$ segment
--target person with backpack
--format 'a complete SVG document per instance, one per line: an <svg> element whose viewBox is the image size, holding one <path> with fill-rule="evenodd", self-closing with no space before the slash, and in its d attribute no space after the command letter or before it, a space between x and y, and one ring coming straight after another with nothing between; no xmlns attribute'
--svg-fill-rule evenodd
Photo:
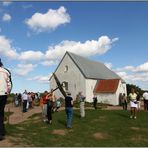
<svg viewBox="0 0 148 148"><path fill-rule="evenodd" d="M10 94L12 87L11 75L10 71L3 67L3 63L1 62L1 58L0 60L0 141L4 139L5 139L5 132L4 117L4 111L8 96Z"/></svg>

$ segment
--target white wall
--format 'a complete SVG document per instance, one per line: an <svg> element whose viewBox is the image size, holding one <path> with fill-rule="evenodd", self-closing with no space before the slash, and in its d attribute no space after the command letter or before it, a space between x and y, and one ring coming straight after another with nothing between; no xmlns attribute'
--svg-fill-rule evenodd
<svg viewBox="0 0 148 148"><path fill-rule="evenodd" d="M107 103L113 105L119 105L119 94L122 93L123 95L123 93L127 94L126 88L126 84L121 82L121 81L120 79L117 90L116 89L116 93L99 93L97 94L98 102Z"/></svg>
<svg viewBox="0 0 148 148"><path fill-rule="evenodd" d="M86 101L89 102L93 102L93 93L95 86L97 82L97 80L88 79L84 80L86 81Z"/></svg>
<svg viewBox="0 0 148 148"><path fill-rule="evenodd" d="M127 95L126 84L121 82L121 81L120 79L119 83L116 93L116 101L118 106L119 104L119 96L121 92L123 94L124 92L126 96Z"/></svg>
<svg viewBox="0 0 148 148"><path fill-rule="evenodd" d="M71 92L73 98L75 99L77 94L78 94L79 91L83 91L84 95L86 95L86 92L85 87L86 89L85 79L81 72L80 71L68 55L66 53L66 55L61 63L58 68L56 72L55 72L57 76L60 81L61 82L65 81L68 82L69 91ZM50 88L55 88L57 86L53 77L52 76L50 83ZM55 93L56 96L59 97L63 97L59 90L56 90ZM68 67L68 71L66 72L64 72L66 64Z"/></svg>
<svg viewBox="0 0 148 148"><path fill-rule="evenodd" d="M114 93L99 93L98 95L97 93L97 98L99 103L102 103L100 102L109 104L114 105L118 105L116 99L116 94Z"/></svg>

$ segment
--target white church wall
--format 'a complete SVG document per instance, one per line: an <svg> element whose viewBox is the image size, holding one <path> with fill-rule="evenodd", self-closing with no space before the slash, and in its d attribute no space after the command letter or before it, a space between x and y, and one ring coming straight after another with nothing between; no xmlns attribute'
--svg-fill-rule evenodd
<svg viewBox="0 0 148 148"><path fill-rule="evenodd" d="M93 93L95 86L97 82L97 80L87 79L86 80L86 101L89 102L93 102L93 98L92 100L93 96Z"/></svg>
<svg viewBox="0 0 148 148"><path fill-rule="evenodd" d="M114 93L99 93L98 95L97 93L97 98L99 103L102 103L100 102L113 105L118 105L116 99L116 94Z"/></svg>
<svg viewBox="0 0 148 148"><path fill-rule="evenodd" d="M122 83L120 79L119 83L116 93L116 101L118 106L119 104L119 96L121 92L123 94L124 92L126 96L127 95L126 84L127 83Z"/></svg>
<svg viewBox="0 0 148 148"><path fill-rule="evenodd" d="M97 94L98 102L107 103L108 104L115 105L119 105L119 97L120 93L124 94L123 93L127 94L126 88L126 84L121 82L121 81L120 79L118 86L118 87L115 93L99 93Z"/></svg>

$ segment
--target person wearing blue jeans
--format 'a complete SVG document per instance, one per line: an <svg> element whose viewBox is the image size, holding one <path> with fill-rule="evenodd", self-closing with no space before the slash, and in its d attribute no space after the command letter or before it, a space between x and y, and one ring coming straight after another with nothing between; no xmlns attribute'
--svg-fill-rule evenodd
<svg viewBox="0 0 148 148"><path fill-rule="evenodd" d="M66 97L65 98L65 109L67 117L67 128L72 128L72 124L73 114L73 97L72 99L71 94L72 93L68 92Z"/></svg>

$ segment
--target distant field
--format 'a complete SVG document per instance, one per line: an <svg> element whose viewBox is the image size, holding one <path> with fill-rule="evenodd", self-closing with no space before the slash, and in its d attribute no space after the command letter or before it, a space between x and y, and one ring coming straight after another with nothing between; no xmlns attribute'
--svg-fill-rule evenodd
<svg viewBox="0 0 148 148"><path fill-rule="evenodd" d="M74 112L73 127L70 131L65 128L65 120L66 116L64 111L53 114L53 124L50 126L40 120L41 114L37 114L31 117L29 120L17 125L6 125L7 131L9 136L13 136L14 137L12 141L14 143L19 143L23 146L47 147L82 147L109 146L117 147L130 146L139 147L148 146L148 112L143 111L138 114L138 118L135 120L129 118L129 112L121 110L120 111L116 110L112 111L106 110L86 110L86 118L82 119L79 118L79 112L77 111Z"/></svg>

